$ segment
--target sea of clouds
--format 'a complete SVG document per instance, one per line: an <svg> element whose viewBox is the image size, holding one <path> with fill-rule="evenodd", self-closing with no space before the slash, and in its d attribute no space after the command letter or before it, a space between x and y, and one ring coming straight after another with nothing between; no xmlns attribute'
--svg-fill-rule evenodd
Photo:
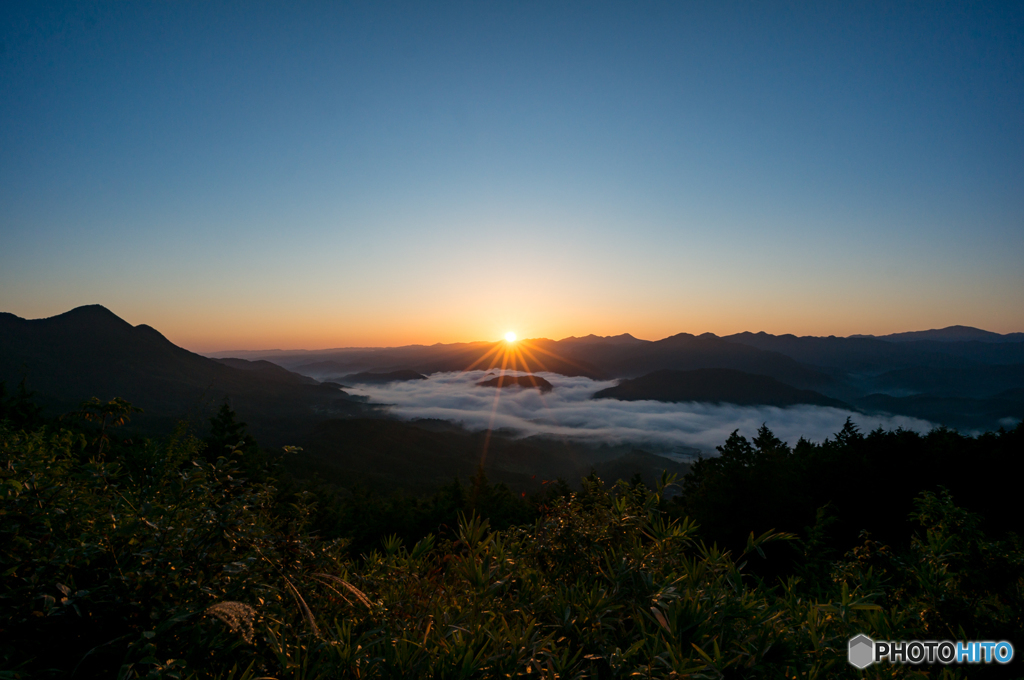
<svg viewBox="0 0 1024 680"><path fill-rule="evenodd" d="M709 455L735 430L751 438L764 423L781 439L794 445L800 437L819 442L839 432L848 417L864 432L877 428L892 429L899 427L927 433L933 426L930 422L905 416L867 415L836 408L805 405L788 407L750 406L690 402L680 403L591 399L596 391L615 385L616 381L597 381L583 377L570 377L549 373L536 373L553 384L553 390L543 395L538 389L513 387L501 389L476 386L490 373L483 371L436 373L426 379L377 385L355 385L345 391L369 397L372 402L386 404L394 415L406 419L438 419L456 422L470 430L499 429L522 436L543 435L584 439L595 443L632 444L668 453L694 447ZM526 375L508 370L509 375Z"/></svg>

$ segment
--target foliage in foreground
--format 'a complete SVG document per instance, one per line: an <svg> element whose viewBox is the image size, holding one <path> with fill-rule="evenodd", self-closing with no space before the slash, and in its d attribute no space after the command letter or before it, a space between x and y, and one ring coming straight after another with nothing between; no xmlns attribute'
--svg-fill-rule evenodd
<svg viewBox="0 0 1024 680"><path fill-rule="evenodd" d="M595 480L584 480L582 491L554 500L534 524L494 532L481 517L463 517L451 538L428 537L410 546L393 536L360 559L352 559L343 539L324 540L311 533L312 496L300 495L283 504L266 469L259 484L240 473L252 464L237 447L212 460L203 443L180 431L165 442L108 442L74 429L15 430L0 427L0 572L0 677L211 677L234 678L432 677L708 677L856 677L844 659L847 639L860 632L882 639L1020 639L1024 553L1017 541L989 542L978 529L976 518L955 506L948 494L920 494L912 517L918 528L908 550L898 552L867 539L842 559L829 563L814 560L814 537L802 543L783 533L751 534L743 548L730 553L700 542L700 528L687 518L671 519L662 491L621 484L608 491ZM761 582L746 569L768 543L793 543L805 557L794 574L774 583ZM914 667L878 666L877 677L913 676Z"/></svg>
<svg viewBox="0 0 1024 680"><path fill-rule="evenodd" d="M864 434L849 420L839 433L819 444L802 439L792 448L763 425L751 442L735 431L718 450L719 455L697 461L684 482L685 493L679 498L686 513L700 522L704 531L727 543L733 536L768 527L783 527L796 532L815 522L816 510L827 504L834 518L835 547L849 548L865 526L890 543L905 541L913 525L906 521L913 509L913 498L922 490L950 489L960 504L984 515L986 526L999 535L1020 530L1019 481L1024 469L1024 422L1012 429L969 436L941 427L924 434L909 430L877 430ZM872 496L872 503L863 502L867 495Z"/></svg>

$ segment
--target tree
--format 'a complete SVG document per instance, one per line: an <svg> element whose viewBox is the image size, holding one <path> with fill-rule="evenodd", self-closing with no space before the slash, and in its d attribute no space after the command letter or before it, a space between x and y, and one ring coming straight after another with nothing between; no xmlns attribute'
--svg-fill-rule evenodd
<svg viewBox="0 0 1024 680"><path fill-rule="evenodd" d="M0 382L0 422L6 421L16 428L32 429L42 423L42 408L33 401L35 393L27 389L25 377L19 384L17 392L8 400L6 396L5 382Z"/></svg>
<svg viewBox="0 0 1024 680"><path fill-rule="evenodd" d="M236 414L225 400L217 414L210 418L210 434L205 441L207 445L206 456L214 461L219 457L224 456L231 450L238 450L245 454L252 453L258 450L258 446L254 437L246 432L247 423L236 420Z"/></svg>
<svg viewBox="0 0 1024 680"><path fill-rule="evenodd" d="M83 420L99 424L100 430L97 440L98 446L97 455L102 455L104 449L110 440L107 431L107 427L116 427L124 425L129 422L132 414L142 412L142 409L121 398L117 397L105 403L94 397L82 403L81 410L73 414Z"/></svg>

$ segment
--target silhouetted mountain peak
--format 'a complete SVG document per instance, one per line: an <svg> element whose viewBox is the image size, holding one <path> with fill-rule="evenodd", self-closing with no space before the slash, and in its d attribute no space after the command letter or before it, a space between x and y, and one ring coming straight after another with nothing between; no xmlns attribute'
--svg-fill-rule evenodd
<svg viewBox="0 0 1024 680"><path fill-rule="evenodd" d="M679 333L655 342L657 343L668 344L683 344L697 339L697 336L689 333Z"/></svg>
<svg viewBox="0 0 1024 680"><path fill-rule="evenodd" d="M0 317L0 380L13 385L24 377L30 389L37 391L44 406L57 412L67 411L91 396L105 400L119 396L144 409L144 413L132 421L136 425L180 418L228 398L240 415L257 416L264 433L290 418L308 421L327 413L362 412L363 407L335 387L322 388L314 381L269 363L229 359L218 362L177 347L152 327L142 324L134 327L101 305L89 305L51 318L28 320L7 314Z"/></svg>
<svg viewBox="0 0 1024 680"><path fill-rule="evenodd" d="M91 304L77 307L51 318L51 319L60 317L69 318L77 317L79 318L100 317L121 320L121 318L104 306L99 304Z"/></svg>
<svg viewBox="0 0 1024 680"><path fill-rule="evenodd" d="M537 388L543 393L549 392L553 389L553 385L548 381L542 377L530 374L522 376L500 375L489 380L485 380L477 383L478 386L487 387L504 388L509 387L532 388Z"/></svg>
<svg viewBox="0 0 1024 680"><path fill-rule="evenodd" d="M628 333L612 336L600 336L593 334L580 337L572 336L565 338L558 342L579 343L593 343L616 344L633 344L647 342L638 339Z"/></svg>
<svg viewBox="0 0 1024 680"><path fill-rule="evenodd" d="M854 335L850 338L873 338L890 342L934 341L939 342L987 342L991 343L1016 342L1024 340L1024 333L1001 334L973 327L960 325L955 325L939 329L905 332L880 336L866 335Z"/></svg>
<svg viewBox="0 0 1024 680"><path fill-rule="evenodd" d="M146 324L140 324L134 327L134 330L137 336L141 338L145 338L151 341L165 343L174 345L156 329Z"/></svg>
<svg viewBox="0 0 1024 680"><path fill-rule="evenodd" d="M49 324L71 325L95 328L101 327L122 328L133 328L129 323L102 305L95 304L78 307L61 314L38 321Z"/></svg>

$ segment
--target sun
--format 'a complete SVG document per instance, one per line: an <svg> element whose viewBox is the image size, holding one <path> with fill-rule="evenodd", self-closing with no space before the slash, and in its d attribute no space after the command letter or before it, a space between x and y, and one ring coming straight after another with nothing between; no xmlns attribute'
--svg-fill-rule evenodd
<svg viewBox="0 0 1024 680"><path fill-rule="evenodd" d="M506 333L504 337L507 342L511 343L516 341L517 337L515 332L510 331Z"/></svg>

